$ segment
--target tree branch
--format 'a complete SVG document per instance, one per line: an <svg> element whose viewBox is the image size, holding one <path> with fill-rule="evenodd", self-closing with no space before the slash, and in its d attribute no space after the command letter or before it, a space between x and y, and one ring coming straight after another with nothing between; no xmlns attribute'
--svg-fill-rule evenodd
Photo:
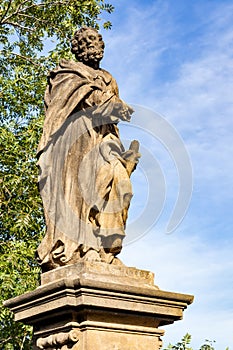
<svg viewBox="0 0 233 350"><path fill-rule="evenodd" d="M1 340L0 338L0 345L2 345L6 343L13 338L11 336L9 337L8 338L4 340L5 339Z"/></svg>
<svg viewBox="0 0 233 350"><path fill-rule="evenodd" d="M20 16L32 19L33 20L39 22L49 23L49 21L47 20L42 19L38 18L37 18L34 16L26 14L18 13L18 16Z"/></svg>
<svg viewBox="0 0 233 350"><path fill-rule="evenodd" d="M5 12L6 13L3 13L2 17L1 15L0 24L4 18L7 14L9 10L12 3L12 0L9 0L7 8Z"/></svg>
<svg viewBox="0 0 233 350"><path fill-rule="evenodd" d="M24 11L25 11L31 8L36 7L42 7L52 5L52 6L59 5L67 5L69 2L69 0L62 1L62 0L60 1L51 1L50 4L43 3L39 4L33 4L29 6L25 7Z"/></svg>
<svg viewBox="0 0 233 350"><path fill-rule="evenodd" d="M11 54L18 57L30 62L31 63L36 66L38 67L42 67L42 65L34 62L35 61L31 58L14 52L9 53Z"/></svg>
<svg viewBox="0 0 233 350"><path fill-rule="evenodd" d="M59 1L50 2L49 4L45 3L35 4L30 5L23 8L22 7L23 5L27 3L28 0L25 0L19 5L15 12L14 12L8 16L4 19L2 18L2 23L5 24L9 24L8 20L13 17L19 15L26 15L25 12L30 9L35 7L37 8L49 6L63 5L67 5L69 2L69 0L61 1L63 0ZM9 1L12 2L12 0ZM4 17L6 15L2 16Z"/></svg>
<svg viewBox="0 0 233 350"><path fill-rule="evenodd" d="M23 340L21 345L20 350L23 350L24 344L26 339L26 335L24 335Z"/></svg>
<svg viewBox="0 0 233 350"><path fill-rule="evenodd" d="M4 23L6 22L4 21L9 19L13 16L18 14L20 9L28 0L25 0L21 3L20 3L15 12L14 12L7 17L3 20L7 13L8 13L10 6L12 2L12 0L10 0L8 6L8 8L4 15L2 16L1 21L3 23Z"/></svg>
<svg viewBox="0 0 233 350"><path fill-rule="evenodd" d="M17 9L18 12L20 8L23 8L21 7L29 1L27 0L23 0L25 1L22 1L19 5Z"/></svg>
<svg viewBox="0 0 233 350"><path fill-rule="evenodd" d="M30 32L32 33L35 32L35 29L32 29L28 27L22 25L18 23L16 23L9 21L4 21L3 24L7 25L5 24L12 25L14 27L20 28Z"/></svg>

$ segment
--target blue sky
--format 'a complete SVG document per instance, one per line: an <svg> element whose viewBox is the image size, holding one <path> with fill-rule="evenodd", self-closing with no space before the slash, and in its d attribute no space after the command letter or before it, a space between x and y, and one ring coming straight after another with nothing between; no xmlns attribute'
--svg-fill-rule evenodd
<svg viewBox="0 0 233 350"><path fill-rule="evenodd" d="M129 0L111 0L116 10L110 17L113 26L111 31L102 31L106 46L102 67L111 72L118 82L121 97L130 104L143 106L145 113L149 110L164 116L165 120L173 126L183 140L191 159L193 174L193 191L190 205L182 222L174 232L166 235L166 227L179 190L179 184L176 167L167 150L148 130L153 129L153 112L150 119L151 125L147 124L144 131L136 127L133 116L131 126L122 126L121 132L124 139L139 138L143 147L141 156L148 160L152 157L151 167L141 160L141 165L133 175L134 197L131 204L129 221L131 231L142 237L126 245L120 256L126 265L149 270L155 272L155 283L162 289L194 294L196 300L185 312L183 320L165 328L164 345L179 341L186 332L192 334L192 346L197 349L206 339L215 340L215 349L222 350L228 346L233 350L233 259L232 255L233 239L232 235L233 221L232 209L233 191L232 175L233 171L233 97L232 93L233 77L233 2L224 0L172 0L145 1ZM146 233L147 222L142 222L143 232L139 232L141 227L135 223L146 218L144 211L148 211L148 218L155 216L156 198L161 201L162 171L165 182L166 197L161 215L150 230ZM148 209L147 198L153 197Z"/></svg>

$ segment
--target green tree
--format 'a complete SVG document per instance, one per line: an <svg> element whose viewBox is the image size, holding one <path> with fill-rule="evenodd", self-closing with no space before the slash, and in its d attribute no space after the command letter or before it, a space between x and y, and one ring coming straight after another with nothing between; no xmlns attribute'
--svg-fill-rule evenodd
<svg viewBox="0 0 233 350"><path fill-rule="evenodd" d="M113 11L113 6L100 0L1 0L0 11L0 67L1 73L0 82L1 86L0 97L0 206L0 307L5 300L33 289L38 285L39 268L34 258L35 251L42 237L44 229L43 211L37 187L37 172L35 155L43 124L43 96L46 84L46 77L48 70L55 66L60 58L70 56L70 40L76 28L85 25L98 28L100 22L106 28L110 28L112 23L98 20L100 16ZM23 325L14 323L10 312L1 306L0 321L0 349L31 349L31 328ZM48 53L48 47L53 48Z"/></svg>
<svg viewBox="0 0 233 350"><path fill-rule="evenodd" d="M191 344L191 335L187 333L179 342L174 345L170 344L165 348L162 350L194 350L192 349L194 348L187 346ZM211 341L206 339L203 345L200 346L198 350L215 350L214 346L212 345L216 342L215 341ZM229 350L228 346L225 350Z"/></svg>
<svg viewBox="0 0 233 350"><path fill-rule="evenodd" d="M206 339L204 344L200 347L200 350L215 350L213 346L213 345L215 342L216 341L211 341Z"/></svg>
<svg viewBox="0 0 233 350"><path fill-rule="evenodd" d="M163 350L193 350L192 348L187 346L188 345L191 343L191 335L187 333L181 340L181 341L174 345L170 344L169 344L167 348Z"/></svg>

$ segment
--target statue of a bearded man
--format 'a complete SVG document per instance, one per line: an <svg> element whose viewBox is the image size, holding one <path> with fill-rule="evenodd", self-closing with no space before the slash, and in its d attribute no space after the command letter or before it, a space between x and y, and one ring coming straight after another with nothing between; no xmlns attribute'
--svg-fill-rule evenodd
<svg viewBox="0 0 233 350"><path fill-rule="evenodd" d="M128 210L132 194L130 175L135 168L139 157L137 140L132 142L129 150L125 151L120 139L117 125L120 120L129 121L134 110L119 98L118 88L115 79L106 71L100 68L99 64L103 56L104 44L102 37L95 29L85 27L75 32L72 42L72 51L78 61L61 60L59 66L48 74L48 84L45 94L45 104L46 116L43 130L43 134L38 147L39 185L40 192L43 202L46 225L46 234L37 251L38 259L44 271L83 260L101 261L114 264L120 264L119 259L115 257L121 250Z"/></svg>

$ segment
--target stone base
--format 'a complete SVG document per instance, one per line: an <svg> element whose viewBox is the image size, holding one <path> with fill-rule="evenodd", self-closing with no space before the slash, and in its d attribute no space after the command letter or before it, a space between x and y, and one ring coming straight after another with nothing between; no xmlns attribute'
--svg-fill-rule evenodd
<svg viewBox="0 0 233 350"><path fill-rule="evenodd" d="M161 337L164 332L157 327L169 324L182 318L183 310L193 301L193 296L163 291L153 284L153 273L123 266L116 266L98 262L86 262L81 263L56 269L42 274L41 286L35 290L9 300L4 304L14 312L16 321L20 321L34 326L34 349L91 350L157 350L162 346Z"/></svg>
<svg viewBox="0 0 233 350"><path fill-rule="evenodd" d="M155 288L160 289L154 285L154 274L151 272L137 269L132 267L128 267L122 264L120 265L113 265L101 262L83 261L75 264L57 268L53 270L46 272L41 275L41 285L46 285L46 284L60 280L67 279L75 279L78 277L87 279L100 281L108 283L109 282L126 285L143 286L152 286Z"/></svg>

